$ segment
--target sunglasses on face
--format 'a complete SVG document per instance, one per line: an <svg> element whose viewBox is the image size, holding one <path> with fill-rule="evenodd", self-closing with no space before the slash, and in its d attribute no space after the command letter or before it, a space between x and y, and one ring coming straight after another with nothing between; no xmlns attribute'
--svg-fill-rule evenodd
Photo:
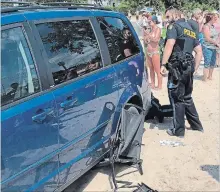
<svg viewBox="0 0 220 192"><path fill-rule="evenodd" d="M151 30L151 28L149 27L144 27L145 30Z"/></svg>

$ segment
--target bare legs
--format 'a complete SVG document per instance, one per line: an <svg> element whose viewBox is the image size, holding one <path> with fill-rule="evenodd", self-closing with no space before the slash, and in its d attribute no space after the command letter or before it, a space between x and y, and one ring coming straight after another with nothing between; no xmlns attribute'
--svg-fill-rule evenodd
<svg viewBox="0 0 220 192"><path fill-rule="evenodd" d="M207 48L204 45L203 47L204 63L203 77L203 81L212 80L212 77L214 69L216 65L217 63L218 65L218 61L216 57L217 57L216 52L216 50Z"/></svg>
<svg viewBox="0 0 220 192"><path fill-rule="evenodd" d="M157 75L158 85L157 83L158 87L156 88L161 89L162 89L162 76L160 72L160 54L154 54L152 57L152 62L154 70Z"/></svg>
<svg viewBox="0 0 220 192"><path fill-rule="evenodd" d="M207 81L208 76L209 72L209 68L204 68L203 71L203 81Z"/></svg>
<svg viewBox="0 0 220 192"><path fill-rule="evenodd" d="M203 81L207 81L207 79L210 80L212 80L212 76L213 74L214 68L204 68L203 73Z"/></svg>
<svg viewBox="0 0 220 192"><path fill-rule="evenodd" d="M211 80L212 80L212 76L213 74L214 68L210 68L209 71L208 79Z"/></svg>
<svg viewBox="0 0 220 192"><path fill-rule="evenodd" d="M150 74L151 86L154 90L155 86L155 75L153 66L151 56L150 58L147 54L147 65L149 68Z"/></svg>
<svg viewBox="0 0 220 192"><path fill-rule="evenodd" d="M217 53L216 60L216 66L219 67L220 65L220 53Z"/></svg>
<svg viewBox="0 0 220 192"><path fill-rule="evenodd" d="M147 64L149 68L150 72L151 86L154 90L155 86L155 72L157 76L158 83L156 84L159 86L155 88L162 89L162 75L160 73L160 56L159 54L155 54L151 57L150 58L147 54Z"/></svg>

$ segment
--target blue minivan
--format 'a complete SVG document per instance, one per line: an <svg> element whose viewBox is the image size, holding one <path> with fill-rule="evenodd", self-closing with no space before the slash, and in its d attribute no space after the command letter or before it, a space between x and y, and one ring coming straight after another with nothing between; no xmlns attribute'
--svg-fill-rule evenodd
<svg viewBox="0 0 220 192"><path fill-rule="evenodd" d="M82 6L67 7L61 6L19 6L10 8L1 8L1 17L1 190L10 192L19 191L61 191L98 163L109 150L109 140L115 132L123 106L127 103L131 103L140 106L147 112L150 106L151 93L144 64L145 58L141 44L131 24L125 15L102 8Z"/></svg>

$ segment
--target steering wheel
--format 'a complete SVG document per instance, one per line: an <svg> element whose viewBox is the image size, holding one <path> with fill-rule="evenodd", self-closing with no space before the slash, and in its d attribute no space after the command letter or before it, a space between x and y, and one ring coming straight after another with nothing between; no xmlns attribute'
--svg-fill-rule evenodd
<svg viewBox="0 0 220 192"><path fill-rule="evenodd" d="M119 61L122 56L120 53L119 56L118 54L115 60L118 61Z"/></svg>

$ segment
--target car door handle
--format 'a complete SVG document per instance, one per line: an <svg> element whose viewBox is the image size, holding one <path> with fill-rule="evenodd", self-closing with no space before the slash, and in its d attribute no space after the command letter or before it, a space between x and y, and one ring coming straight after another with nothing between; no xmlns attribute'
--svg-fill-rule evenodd
<svg viewBox="0 0 220 192"><path fill-rule="evenodd" d="M47 109L39 109L36 111L36 115L32 117L32 120L37 123L43 123L47 117L48 115L52 115L53 113L53 109L49 108Z"/></svg>
<svg viewBox="0 0 220 192"><path fill-rule="evenodd" d="M79 99L74 98L71 96L67 97L67 99L65 101L60 104L60 107L64 109L65 110L69 108L70 108L74 107L76 103L78 100Z"/></svg>

